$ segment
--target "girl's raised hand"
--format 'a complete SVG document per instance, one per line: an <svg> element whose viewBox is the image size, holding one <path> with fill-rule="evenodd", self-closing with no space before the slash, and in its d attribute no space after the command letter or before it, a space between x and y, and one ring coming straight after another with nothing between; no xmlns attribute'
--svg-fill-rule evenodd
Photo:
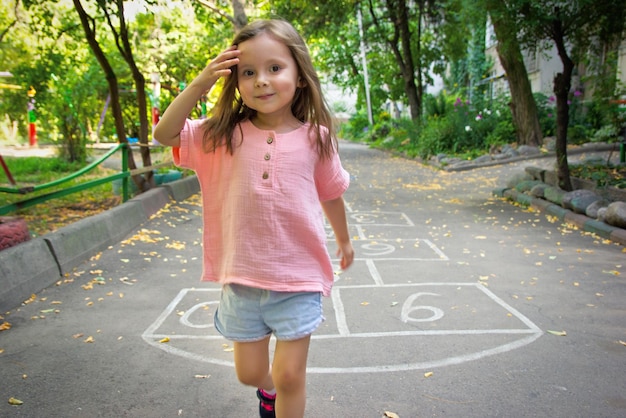
<svg viewBox="0 0 626 418"><path fill-rule="evenodd" d="M238 57L241 53L236 46L231 46L222 52L208 64L198 77L196 80L206 85L207 89L211 88L220 77L224 77L230 75L232 72L231 68L239 63L239 59Z"/></svg>

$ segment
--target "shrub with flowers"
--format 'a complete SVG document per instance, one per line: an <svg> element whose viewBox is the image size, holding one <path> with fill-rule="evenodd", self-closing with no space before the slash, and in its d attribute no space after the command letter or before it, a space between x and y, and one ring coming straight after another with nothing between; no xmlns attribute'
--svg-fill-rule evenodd
<svg viewBox="0 0 626 418"><path fill-rule="evenodd" d="M478 105L459 95L447 96L441 92L447 104L445 112L440 112L434 115L429 113L425 118L418 141L419 155L424 158L441 153L482 153L488 150L491 145L514 142L515 132L512 124L510 112L507 106L508 98L500 98ZM440 102L440 97L431 99Z"/></svg>
<svg viewBox="0 0 626 418"><path fill-rule="evenodd" d="M509 105L511 98L507 96L490 99L477 93L472 100L460 92L449 94L445 90L435 96L425 95L423 103L424 117L418 122L407 119L392 119L386 111L375 116L376 124L369 128L364 112L360 112L347 124L342 127L341 133L343 138L369 142L372 146L402 152L411 157L418 156L425 159L441 153L467 156L471 158L489 152L492 146L508 144L516 141L515 130ZM570 100L570 123L568 129L568 142L572 144L595 139L594 134L604 140L614 138L619 127L601 129L607 125L606 104L603 108L595 103L584 105L581 91L573 91ZM537 105L540 124L544 137L556 135L556 101L554 97L536 93L535 100ZM613 105L619 111L619 118L614 117L610 120L620 120L620 127L626 117L626 111Z"/></svg>

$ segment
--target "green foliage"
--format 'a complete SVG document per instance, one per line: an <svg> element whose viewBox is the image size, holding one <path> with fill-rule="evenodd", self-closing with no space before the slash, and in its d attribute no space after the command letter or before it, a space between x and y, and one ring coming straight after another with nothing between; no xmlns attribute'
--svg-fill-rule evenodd
<svg viewBox="0 0 626 418"><path fill-rule="evenodd" d="M435 96L427 96L424 101L425 117L420 125L413 123L408 125L406 120L394 121L380 115L376 120L380 120L372 129L358 135L354 134L364 129L362 125L356 128L358 121L364 122L364 118L353 118L344 128L342 132L348 138L370 142L376 147L400 151L412 156L418 156L425 159L440 153L474 155L487 152L493 146L515 142L515 132L510 111L508 107L509 97L501 97L490 101L478 100L482 106L474 105L467 99L457 95L448 95L443 92Z"/></svg>
<svg viewBox="0 0 626 418"><path fill-rule="evenodd" d="M590 163L586 164L580 164L570 165L570 175L574 177L590 180L594 181L597 187L604 187L611 186L626 189L626 167L622 166L616 166L612 164L600 163Z"/></svg>
<svg viewBox="0 0 626 418"><path fill-rule="evenodd" d="M372 146L383 149L393 150L397 150L404 153L410 157L414 157L418 155L419 150L417 146L417 140L420 130L419 124L409 118L394 120L386 120L376 126L374 130L382 131L385 135L376 134L372 135Z"/></svg>
<svg viewBox="0 0 626 418"><path fill-rule="evenodd" d="M609 143L618 141L619 130L613 125L605 125L596 131L591 138L592 142L607 142Z"/></svg>
<svg viewBox="0 0 626 418"><path fill-rule="evenodd" d="M369 124L367 111L361 108L361 110L351 117L347 123L343 123L340 128L339 136L346 139L359 142L360 141L367 142L368 140Z"/></svg>
<svg viewBox="0 0 626 418"><path fill-rule="evenodd" d="M57 158L27 157L5 157L4 159L11 173L18 183L26 183L39 184L48 182L57 179L65 174L69 174L82 168L82 164L75 162L71 163L63 159Z"/></svg>
<svg viewBox="0 0 626 418"><path fill-rule="evenodd" d="M536 93L533 95L537 106L539 117L539 121L544 137L550 137L555 135L556 129L556 104L554 96L549 97L541 93Z"/></svg>

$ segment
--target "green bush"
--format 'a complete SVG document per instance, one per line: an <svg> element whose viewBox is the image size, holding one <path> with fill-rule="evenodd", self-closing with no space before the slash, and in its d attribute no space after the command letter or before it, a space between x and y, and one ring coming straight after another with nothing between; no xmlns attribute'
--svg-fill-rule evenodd
<svg viewBox="0 0 626 418"><path fill-rule="evenodd" d="M509 105L511 99L507 96L490 99L486 97L477 97L475 105L462 96L448 94L444 91L436 96L428 95L424 97L424 117L419 122L406 119L392 120L387 112L383 112L375 117L376 123L372 128L368 126L366 114L361 112L354 116L342 130L342 134L348 139L367 142L378 148L389 149L425 159L441 153L468 156L484 154L494 146L516 142L516 134ZM590 105L589 110L585 109L576 92L572 94L570 114L572 118L568 132L568 143L577 144L591 140L606 141L616 137L616 123L605 123L600 129L593 124L601 120L618 121L622 124L626 114L615 106L613 114L600 114L605 107ZM540 124L544 136L554 136L556 131L556 103L554 98L538 93L534 95L537 104Z"/></svg>
<svg viewBox="0 0 626 418"><path fill-rule="evenodd" d="M340 128L339 132L339 136L346 140L357 141L364 141L369 131L369 125L368 116L366 111L361 110L354 115L347 123L343 123Z"/></svg>
<svg viewBox="0 0 626 418"><path fill-rule="evenodd" d="M537 106L540 126L544 137L554 136L556 133L556 103L553 96L549 97L541 93L534 93L534 98Z"/></svg>

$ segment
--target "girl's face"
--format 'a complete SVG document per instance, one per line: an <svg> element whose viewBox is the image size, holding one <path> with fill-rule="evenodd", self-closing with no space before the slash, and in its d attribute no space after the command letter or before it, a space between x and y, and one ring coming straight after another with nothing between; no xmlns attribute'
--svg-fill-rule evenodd
<svg viewBox="0 0 626 418"><path fill-rule="evenodd" d="M297 87L302 87L298 73L298 67L289 50L285 45L267 34L262 33L239 44L238 48L241 52L237 66L238 88L240 94L245 105L252 109L256 110L259 117L271 117L277 122L286 121L292 118L291 106Z"/></svg>

